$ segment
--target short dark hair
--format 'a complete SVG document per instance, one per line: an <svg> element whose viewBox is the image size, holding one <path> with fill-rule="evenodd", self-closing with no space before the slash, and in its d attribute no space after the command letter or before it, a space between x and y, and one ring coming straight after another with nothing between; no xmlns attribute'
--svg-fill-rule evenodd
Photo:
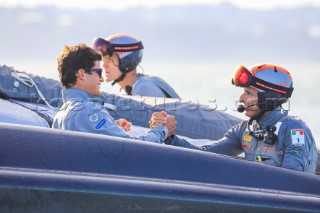
<svg viewBox="0 0 320 213"><path fill-rule="evenodd" d="M102 55L97 51L89 47L85 44L79 44L74 46L64 46L60 54L57 59L58 65L58 70L60 79L64 87L69 88L76 84L77 80L76 74L79 69L83 69L88 70L92 68L97 60L102 61Z"/></svg>

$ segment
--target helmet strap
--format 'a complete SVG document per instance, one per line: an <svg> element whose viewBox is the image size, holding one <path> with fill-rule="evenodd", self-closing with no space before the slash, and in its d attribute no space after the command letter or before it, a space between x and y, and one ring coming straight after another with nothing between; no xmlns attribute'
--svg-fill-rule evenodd
<svg viewBox="0 0 320 213"><path fill-rule="evenodd" d="M125 78L127 72L122 72L122 73L119 78L115 79L112 83L111 85L113 86L115 84L121 81Z"/></svg>
<svg viewBox="0 0 320 213"><path fill-rule="evenodd" d="M266 91L268 92L258 92L258 104L260 109L265 112L266 111L272 111L280 106L284 103L287 102L288 99L283 97L279 94L275 92L271 91Z"/></svg>
<svg viewBox="0 0 320 213"><path fill-rule="evenodd" d="M121 66L121 65L120 65L119 68L122 73L119 78L115 79L112 83L111 85L113 86L115 84L121 81L125 78L126 74L136 69L136 67L130 70L126 70L126 68ZM121 64L121 60L120 58L119 60L120 64Z"/></svg>
<svg viewBox="0 0 320 213"><path fill-rule="evenodd" d="M250 126L254 120L255 121L258 123L258 122L263 115L268 111L272 111L277 108L287 101L287 98L282 98L280 94L270 91L264 92L260 92L259 90L258 95L258 105L260 109L261 110L259 114L250 118L249 121Z"/></svg>
<svg viewBox="0 0 320 213"><path fill-rule="evenodd" d="M265 95L264 93L266 92L258 92L258 105L260 109L261 110L259 114L250 118L248 124L250 126L251 126L253 122L257 123L258 127L259 125L258 121L260 120L260 119L266 112L267 111L265 106L263 105L267 104L265 102Z"/></svg>
<svg viewBox="0 0 320 213"><path fill-rule="evenodd" d="M128 95L132 95L132 88L133 90L132 86L129 86L129 85L125 87L126 94Z"/></svg>

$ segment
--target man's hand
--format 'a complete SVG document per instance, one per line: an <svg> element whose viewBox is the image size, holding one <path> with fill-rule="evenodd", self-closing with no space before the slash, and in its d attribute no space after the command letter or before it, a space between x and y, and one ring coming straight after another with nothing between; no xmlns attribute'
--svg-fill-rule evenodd
<svg viewBox="0 0 320 213"><path fill-rule="evenodd" d="M175 121L175 117L171 115L168 115L167 118L167 122L164 124L163 125L168 128L169 131L168 136L169 137L175 133L176 127L177 122Z"/></svg>
<svg viewBox="0 0 320 213"><path fill-rule="evenodd" d="M170 115L167 115L167 113L163 111L159 112L157 112L153 113L150 121L149 122L150 128L161 125L165 126L169 130L168 137L175 133L176 126L177 122L175 121L175 117Z"/></svg>
<svg viewBox="0 0 320 213"><path fill-rule="evenodd" d="M132 123L123 118L116 120L117 125L121 127L127 132L131 131L131 129Z"/></svg>
<svg viewBox="0 0 320 213"><path fill-rule="evenodd" d="M150 121L149 120L149 124L150 128L155 128L153 127L158 126L162 125L167 122L167 116L166 112L162 111L160 112L155 112L153 113Z"/></svg>

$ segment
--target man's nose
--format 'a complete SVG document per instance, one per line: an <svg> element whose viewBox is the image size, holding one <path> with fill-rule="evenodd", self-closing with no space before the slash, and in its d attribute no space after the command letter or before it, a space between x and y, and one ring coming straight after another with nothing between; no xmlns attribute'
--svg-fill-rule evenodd
<svg viewBox="0 0 320 213"><path fill-rule="evenodd" d="M108 68L109 67L109 63L107 62L103 62L102 66L105 68Z"/></svg>
<svg viewBox="0 0 320 213"><path fill-rule="evenodd" d="M240 103L241 102L244 102L244 93L242 93L239 98Z"/></svg>

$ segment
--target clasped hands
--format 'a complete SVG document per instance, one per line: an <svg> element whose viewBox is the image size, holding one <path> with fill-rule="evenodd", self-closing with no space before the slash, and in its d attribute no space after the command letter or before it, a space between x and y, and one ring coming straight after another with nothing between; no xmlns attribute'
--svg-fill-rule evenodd
<svg viewBox="0 0 320 213"><path fill-rule="evenodd" d="M168 137L174 134L175 132L177 121L176 123L175 117L171 115L167 115L167 113L163 111L159 112L155 112L153 113L149 122L150 129L151 128L155 128L153 127L162 125L168 128L168 132L169 130Z"/></svg>
<svg viewBox="0 0 320 213"><path fill-rule="evenodd" d="M167 113L163 111L159 112L155 112L153 113L149 122L150 129L151 128L155 128L153 127L162 125L168 128L168 137L174 134L176 127L177 122L175 121L175 117L171 115L167 115ZM122 128L127 132L131 131L132 123L123 118L116 120L116 124Z"/></svg>

